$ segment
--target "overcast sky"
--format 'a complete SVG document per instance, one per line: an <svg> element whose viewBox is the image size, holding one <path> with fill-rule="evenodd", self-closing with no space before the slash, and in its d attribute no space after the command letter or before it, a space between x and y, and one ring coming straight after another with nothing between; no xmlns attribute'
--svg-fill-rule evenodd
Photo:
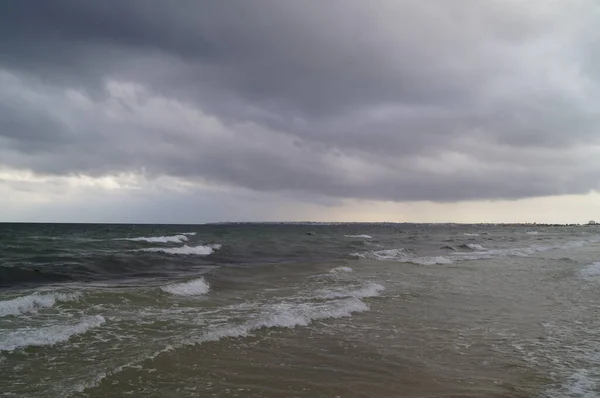
<svg viewBox="0 0 600 398"><path fill-rule="evenodd" d="M585 222L600 215L600 3L596 0L315 0L291 1L114 0L92 1L70 0L3 0L0 7L0 221L199 222L251 220L412 221L494 221Z"/></svg>

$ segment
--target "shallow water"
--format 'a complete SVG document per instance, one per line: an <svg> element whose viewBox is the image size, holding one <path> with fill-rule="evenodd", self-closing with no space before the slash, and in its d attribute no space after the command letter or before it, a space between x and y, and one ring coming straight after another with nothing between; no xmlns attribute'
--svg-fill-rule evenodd
<svg viewBox="0 0 600 398"><path fill-rule="evenodd" d="M282 225L259 224L179 226L2 224L0 234L0 391L17 396L47 396L268 397L600 397L600 227L536 227L388 224Z"/></svg>

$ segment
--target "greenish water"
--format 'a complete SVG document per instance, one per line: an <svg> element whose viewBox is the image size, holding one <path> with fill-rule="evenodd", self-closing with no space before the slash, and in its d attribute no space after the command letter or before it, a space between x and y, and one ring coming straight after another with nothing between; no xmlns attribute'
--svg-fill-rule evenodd
<svg viewBox="0 0 600 398"><path fill-rule="evenodd" d="M112 225L0 224L0 391L10 396L36 396L275 397L600 397L600 290L600 227L524 227L465 225L368 224L333 224Z"/></svg>

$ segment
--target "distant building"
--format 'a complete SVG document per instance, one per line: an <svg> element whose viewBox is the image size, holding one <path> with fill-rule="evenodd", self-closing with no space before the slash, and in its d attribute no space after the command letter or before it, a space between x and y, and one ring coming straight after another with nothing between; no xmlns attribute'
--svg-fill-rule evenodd
<svg viewBox="0 0 600 398"><path fill-rule="evenodd" d="M591 219L588 223L588 225L598 225L598 223L596 221L592 220Z"/></svg>

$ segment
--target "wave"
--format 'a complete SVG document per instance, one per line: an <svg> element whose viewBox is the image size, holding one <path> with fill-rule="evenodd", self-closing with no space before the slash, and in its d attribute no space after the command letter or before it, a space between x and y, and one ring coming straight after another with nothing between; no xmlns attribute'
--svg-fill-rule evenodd
<svg viewBox="0 0 600 398"><path fill-rule="evenodd" d="M551 398L578 397L587 398L598 398L597 390L598 391L597 377L591 373L589 369L577 369L560 387L548 390L544 396Z"/></svg>
<svg viewBox="0 0 600 398"><path fill-rule="evenodd" d="M356 313L368 311L369 307L361 298L378 296L384 289L380 284L371 283L357 289L337 290L324 290L313 295L290 297L286 299L291 301L266 304L262 302L242 303L221 308L227 312L231 312L233 316L225 315L219 318L218 323L208 326L203 333L194 333L185 338L181 338L150 356L144 356L133 362L119 366L111 371L99 373L90 380L77 385L76 391L80 392L98 385L108 375L119 373L125 368L146 359L153 359L161 353L170 351L177 347L188 345L194 345L217 341L228 338L238 338L250 336L253 331L271 328L294 328L300 326L307 326L311 323L318 320L346 318ZM331 297L335 295L336 299L316 302L314 300L319 298L319 294Z"/></svg>
<svg viewBox="0 0 600 398"><path fill-rule="evenodd" d="M161 287L164 292L180 296L189 296L202 295L208 293L210 287L203 277L185 282L177 283L172 284Z"/></svg>
<svg viewBox="0 0 600 398"><path fill-rule="evenodd" d="M467 243L460 246L462 248L464 248L472 250L486 250L484 247L478 244L471 243Z"/></svg>
<svg viewBox="0 0 600 398"><path fill-rule="evenodd" d="M352 298L363 298L374 297L378 296L385 288L381 285L377 283L371 282L356 289L340 288L334 288L321 290L310 296L310 298L325 299Z"/></svg>
<svg viewBox="0 0 600 398"><path fill-rule="evenodd" d="M337 273L344 272L346 273L353 272L353 269L349 267L345 266L339 266L341 267L337 267L330 270L330 273Z"/></svg>
<svg viewBox="0 0 600 398"><path fill-rule="evenodd" d="M418 257L412 251L403 248L399 249L391 249L357 253L352 253L351 256L367 259L395 261L400 262L413 263L423 265L449 264L459 261L465 261L486 259L502 257L528 257L537 253L560 249L573 249L582 247L589 243L599 242L597 239L583 241L572 241L554 245L535 245L524 247L497 249L489 249L477 244L471 244L461 245L462 248L469 248L474 252L461 252L457 251L449 253L445 256L430 256ZM446 246L442 249L455 250L450 246Z"/></svg>
<svg viewBox="0 0 600 398"><path fill-rule="evenodd" d="M43 269L42 270L25 268L17 266L4 266L0 265L0 286L5 286L28 285L46 283L52 283L63 282L72 280L72 277L66 274L47 271Z"/></svg>
<svg viewBox="0 0 600 398"><path fill-rule="evenodd" d="M426 265L449 264L453 263L453 260L442 256L430 256L418 257L410 250L402 248L397 249L391 249L351 254L356 257L384 261L394 261L408 263L412 263L420 265Z"/></svg>
<svg viewBox="0 0 600 398"><path fill-rule="evenodd" d="M357 312L369 311L369 306L358 298L351 297L339 300L328 301L323 303L281 303L264 306L259 313L246 322L238 325L218 326L210 329L197 341L189 342L192 344L220 340L224 338L232 338L248 336L252 331L265 328L293 328L299 326L306 326L316 320L332 319L348 317Z"/></svg>
<svg viewBox="0 0 600 398"><path fill-rule="evenodd" d="M531 235L537 235L540 233L537 231L527 231L526 234Z"/></svg>
<svg viewBox="0 0 600 398"><path fill-rule="evenodd" d="M596 262L587 266L580 270L579 274L582 278L587 279L598 279L599 276L600 278L600 262Z"/></svg>
<svg viewBox="0 0 600 398"><path fill-rule="evenodd" d="M80 297L81 293L57 293L41 294L35 293L30 295L15 298L10 300L0 301L0 317L23 314L23 313L36 312L40 309L54 306L57 301L67 301L74 300Z"/></svg>
<svg viewBox="0 0 600 398"><path fill-rule="evenodd" d="M397 249L390 249L375 251L364 252L358 253L352 253L351 256L368 259L381 260L395 260L399 258L403 258L412 254L412 252L408 250L403 248Z"/></svg>
<svg viewBox="0 0 600 398"><path fill-rule="evenodd" d="M446 257L440 256L430 256L426 257L417 257L409 258L403 261L404 262L412 263L420 265L438 265L451 264L455 261Z"/></svg>
<svg viewBox="0 0 600 398"><path fill-rule="evenodd" d="M344 235L345 237L350 238L357 238L372 239L372 236L364 234L360 234L362 235Z"/></svg>
<svg viewBox="0 0 600 398"><path fill-rule="evenodd" d="M48 346L67 341L73 336L82 334L105 323L105 318L100 315L89 317L78 323L73 325L58 325L40 328L39 329L23 328L0 335L0 351L13 351L19 348Z"/></svg>
<svg viewBox="0 0 600 398"><path fill-rule="evenodd" d="M185 236L193 233L185 233L181 234L172 236L144 237L130 238L117 239L119 240L136 241L136 242L140 241L152 243L180 243L188 240L188 236Z"/></svg>
<svg viewBox="0 0 600 398"><path fill-rule="evenodd" d="M185 232L181 233L181 235L194 236L198 233L195 232Z"/></svg>
<svg viewBox="0 0 600 398"><path fill-rule="evenodd" d="M181 247L167 248L152 248L140 249L140 251L151 252L160 252L168 254L179 255L202 255L204 256L212 254L214 251L220 249L221 245L217 244L208 245L190 246L185 245Z"/></svg>
<svg viewBox="0 0 600 398"><path fill-rule="evenodd" d="M473 237L478 236L480 235L477 233L463 233L464 236L469 236Z"/></svg>

